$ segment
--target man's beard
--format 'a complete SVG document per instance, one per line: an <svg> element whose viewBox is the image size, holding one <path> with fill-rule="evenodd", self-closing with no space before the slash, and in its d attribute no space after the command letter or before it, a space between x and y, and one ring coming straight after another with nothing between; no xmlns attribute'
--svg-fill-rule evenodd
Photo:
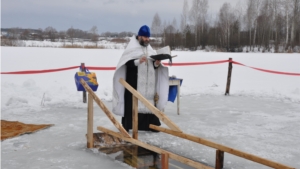
<svg viewBox="0 0 300 169"><path fill-rule="evenodd" d="M140 45L145 46L143 47L147 47L149 45L149 41L147 42L146 42L142 39L139 40Z"/></svg>

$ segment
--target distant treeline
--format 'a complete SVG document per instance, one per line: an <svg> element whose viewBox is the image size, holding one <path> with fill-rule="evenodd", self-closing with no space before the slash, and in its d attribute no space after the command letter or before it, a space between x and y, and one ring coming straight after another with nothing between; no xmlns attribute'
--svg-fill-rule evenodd
<svg viewBox="0 0 300 169"><path fill-rule="evenodd" d="M121 38L131 36L134 34L131 32L119 32L121 33L113 32L105 32L100 35L98 34L98 30L96 26L93 26L90 31L85 31L78 29L76 29L72 27L65 31L58 31L54 28L50 26L43 30L41 29L34 29L12 28L1 28L1 33L2 37L6 38L22 40L45 40L45 39L53 41L68 39L70 40L75 39L82 39L86 40L97 41L100 36L103 37L108 37Z"/></svg>
<svg viewBox="0 0 300 169"><path fill-rule="evenodd" d="M209 11L208 0L193 0L190 8L187 0L184 0L180 21L180 25L178 28L176 19L174 18L172 22L168 21L162 22L158 13L155 14L152 23L151 29L154 35L163 37L163 45L169 45L173 48L203 49L207 46L212 46L216 48L231 51L241 50L239 48L247 46L247 51L253 51L254 47L264 51L273 48L277 53L279 46L284 47L284 51L293 52L299 52L300 40L300 0L249 0L239 1L234 7L229 3L224 3L216 16L207 15L207 11Z"/></svg>
<svg viewBox="0 0 300 169"><path fill-rule="evenodd" d="M158 13L154 14L151 27L151 35L157 38L151 42L154 47L159 47L168 45L173 49L186 49L191 50L204 49L208 46L221 51L229 51L233 52L240 51L243 47L247 47L247 51L253 51L255 47L263 52L273 50L277 53L280 46L283 50L279 52L300 52L300 0L249 0L239 1L234 7L229 3L224 3L215 17L207 14L208 9L209 11L208 0L193 0L190 8L187 0L184 0L179 26L178 26L175 17L172 22L168 21L162 21ZM23 29L19 28L1 29L2 38L26 40L41 40L48 39L52 41L69 41L73 44L74 40L79 39L95 42L96 46L101 37L109 37L118 38L121 42L121 38L135 35L131 32L106 32L99 35L97 27L93 26L89 31L85 31L78 29L72 27L65 31L58 31L50 26L45 29Z"/></svg>
<svg viewBox="0 0 300 169"><path fill-rule="evenodd" d="M54 42L58 41L65 42L70 42L72 46L76 47L75 42L79 40L82 41L87 41L94 42L96 48L98 43L97 43L100 39L100 37L110 38L114 38L115 39L111 40L117 43L121 43L128 42L122 38L134 35L133 34L132 32L122 32L118 33L114 32L107 32L103 33L100 35L98 34L98 30L96 26L93 26L89 31L85 31L78 29L76 29L72 27L65 31L58 31L54 28L50 26L43 30L41 29L33 29L11 28L1 28L1 45L4 46L18 46L18 40L36 40L40 41L47 40Z"/></svg>

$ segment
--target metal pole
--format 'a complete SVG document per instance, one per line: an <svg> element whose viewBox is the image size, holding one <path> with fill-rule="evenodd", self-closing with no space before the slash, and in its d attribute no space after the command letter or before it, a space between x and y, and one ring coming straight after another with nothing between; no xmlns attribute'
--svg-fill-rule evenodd
<svg viewBox="0 0 300 169"><path fill-rule="evenodd" d="M86 103L87 102L86 91L83 91L83 103ZM85 70L86 72L85 63L81 63L81 72L85 72Z"/></svg>

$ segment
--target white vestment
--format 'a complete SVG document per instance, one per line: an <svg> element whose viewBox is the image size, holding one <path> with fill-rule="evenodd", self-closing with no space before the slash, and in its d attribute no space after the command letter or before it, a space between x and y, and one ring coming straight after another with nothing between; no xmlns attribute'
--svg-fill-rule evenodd
<svg viewBox="0 0 300 169"><path fill-rule="evenodd" d="M157 54L156 53L149 44L146 48L141 46L135 36L133 36L130 41L120 59L115 71L113 79L113 106L112 110L114 114L124 116L124 95L125 89L123 85L119 83L119 79L122 78L126 80L126 66L125 64L129 61L134 59L138 59L143 56L147 55L147 57ZM155 71L157 80L156 79L156 84L153 84L159 96L158 102L156 106L159 110L163 111L166 105L168 100L169 82L169 77L168 68L161 64ZM141 87L139 87L139 81L141 81L140 77L138 77L138 91L143 92ZM141 102L139 102L139 110L142 110ZM155 98L147 98L149 101ZM152 61L148 61L148 65L150 62L153 66ZM138 67L138 71L142 68ZM141 63L144 64L146 63Z"/></svg>

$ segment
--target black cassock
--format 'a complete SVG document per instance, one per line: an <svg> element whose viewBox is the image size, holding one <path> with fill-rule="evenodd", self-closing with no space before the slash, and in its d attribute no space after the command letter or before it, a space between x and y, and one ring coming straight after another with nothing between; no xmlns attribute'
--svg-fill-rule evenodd
<svg viewBox="0 0 300 169"><path fill-rule="evenodd" d="M128 91L125 87L124 102L124 117L122 117L122 124L125 129L125 130L129 131L129 129L132 129L132 95L130 91ZM153 130L149 128L149 124L160 126L161 124L158 118L154 114L150 114L138 113L138 130L153 131L155 132L157 130ZM126 82L130 85L135 89L137 90L138 67L134 65L134 60L130 60L125 64L127 68L126 77ZM153 65L154 67L154 63L153 61ZM155 66L154 69L156 69Z"/></svg>

